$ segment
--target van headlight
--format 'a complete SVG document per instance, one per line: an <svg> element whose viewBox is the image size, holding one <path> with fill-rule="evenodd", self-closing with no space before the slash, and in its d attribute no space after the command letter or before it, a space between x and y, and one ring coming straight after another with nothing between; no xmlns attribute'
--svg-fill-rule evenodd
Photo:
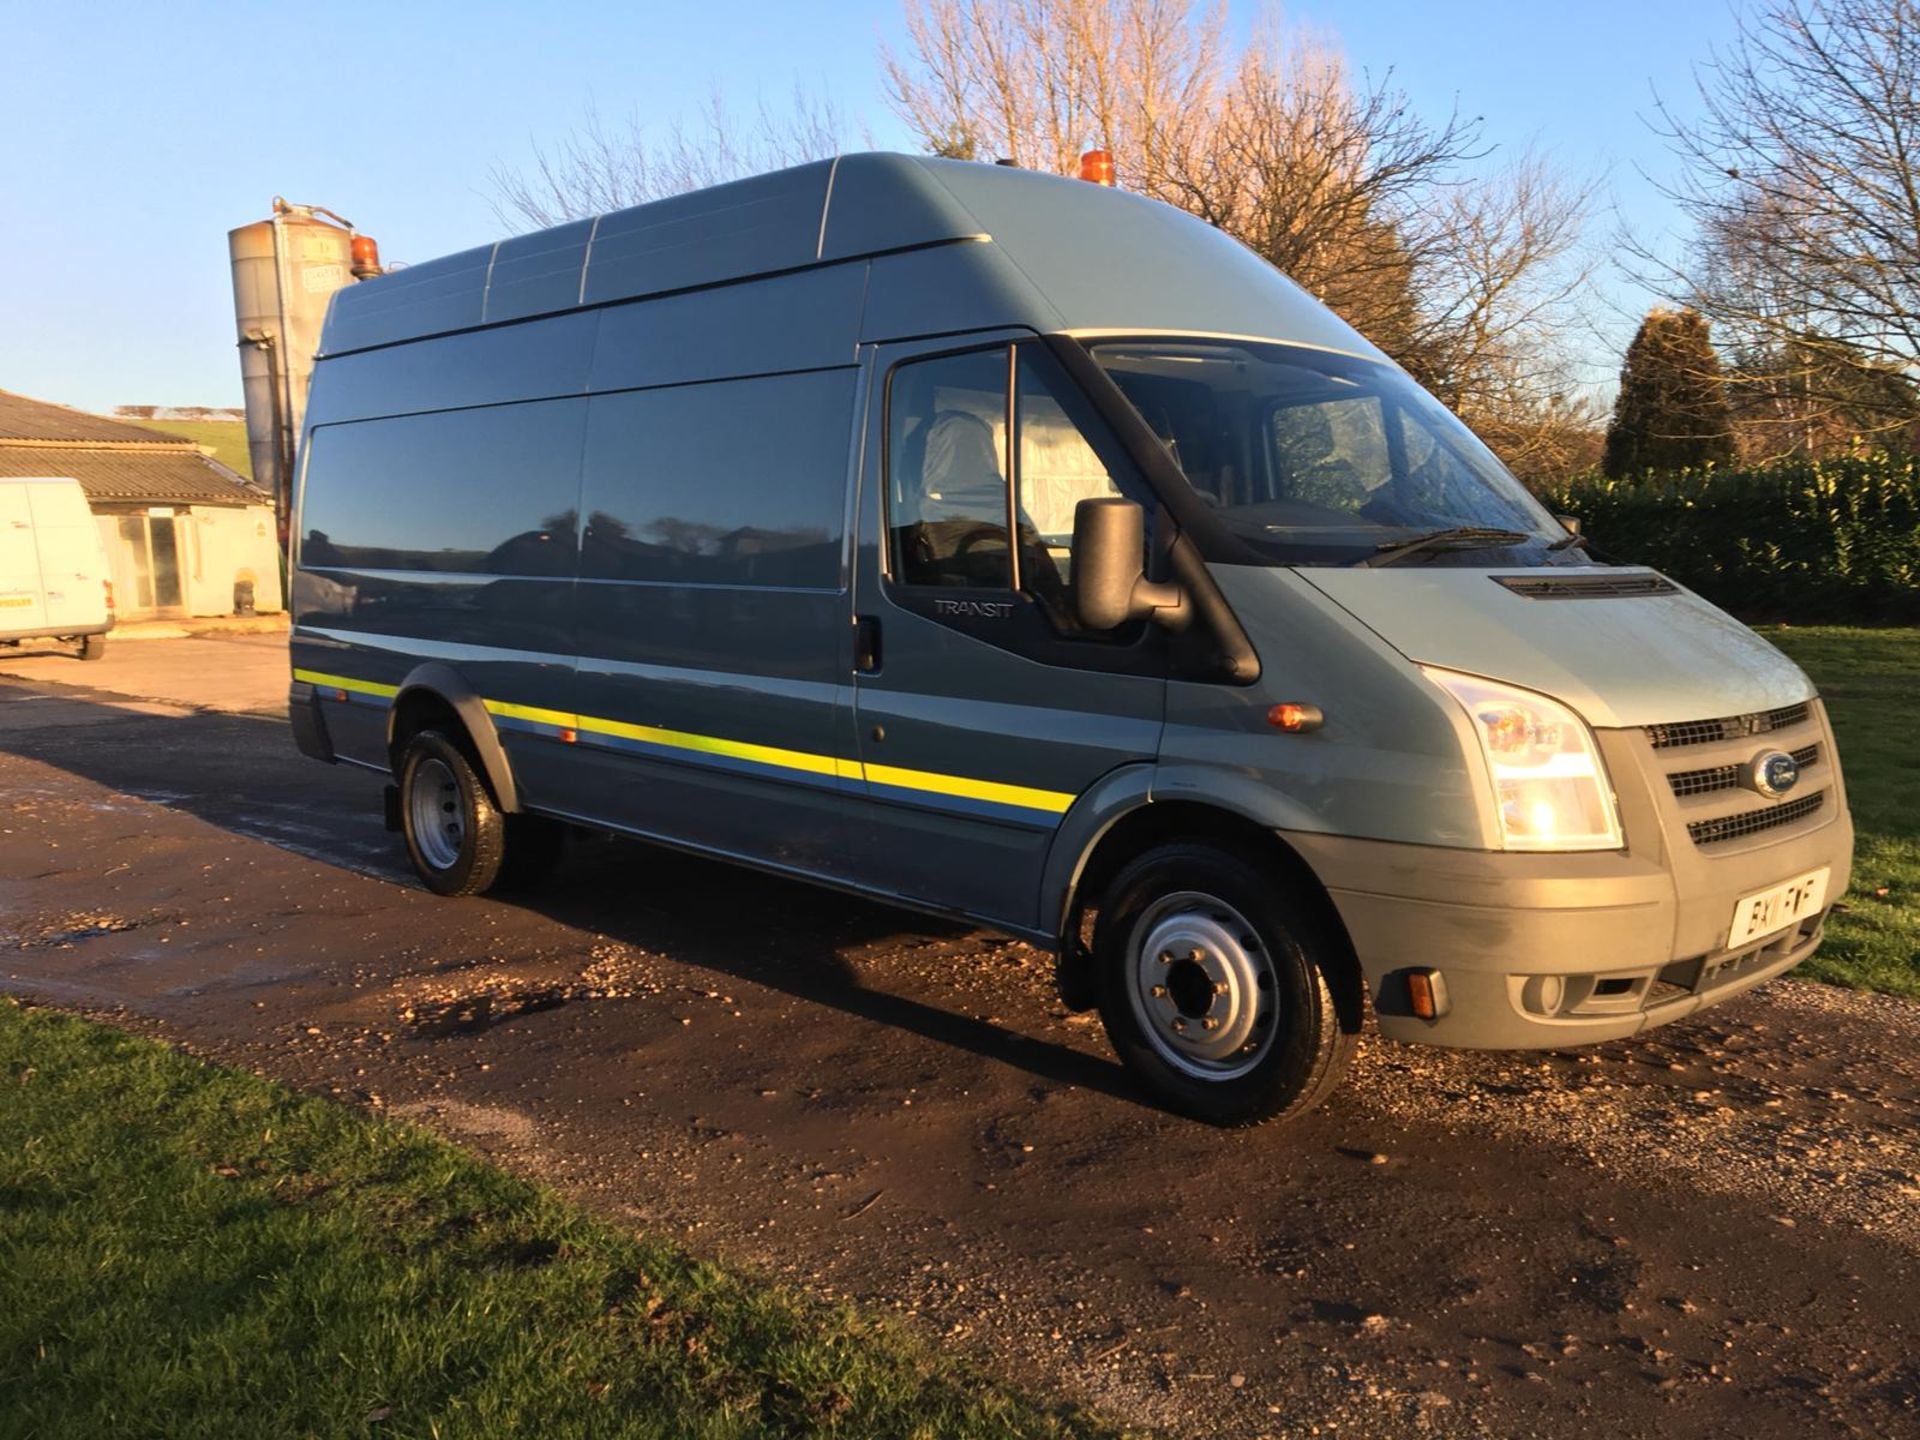
<svg viewBox="0 0 1920 1440"><path fill-rule="evenodd" d="M1492 776L1504 850L1563 851L1617 849L1624 844L1615 799L1590 728L1571 709L1543 695L1456 672L1422 666L1424 673L1465 707Z"/></svg>

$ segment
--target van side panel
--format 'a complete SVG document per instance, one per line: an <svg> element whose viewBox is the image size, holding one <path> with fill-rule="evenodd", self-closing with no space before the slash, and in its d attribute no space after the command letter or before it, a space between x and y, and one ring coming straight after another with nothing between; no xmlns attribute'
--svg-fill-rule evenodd
<svg viewBox="0 0 1920 1440"><path fill-rule="evenodd" d="M311 403L315 425L452 408L483 406L584 393L601 315L597 312L575 312L546 319L447 336L329 358L317 365Z"/></svg>
<svg viewBox="0 0 1920 1440"><path fill-rule="evenodd" d="M587 401L571 398L319 425L309 433L299 530L292 647L295 679L309 679L320 694L336 749L345 758L385 767L387 710L394 690L421 660L451 663L487 702L564 711L571 708L570 600L577 568L579 471ZM538 805L560 745L551 735L521 733L508 740L523 800Z"/></svg>
<svg viewBox="0 0 1920 1440"><path fill-rule="evenodd" d="M786 276L610 308L603 312L590 375L590 387L595 393L742 376L854 364L867 270L865 261Z"/></svg>
<svg viewBox="0 0 1920 1440"><path fill-rule="evenodd" d="M576 596L580 743L561 809L622 826L789 866L836 873L844 869L839 723L847 707L849 626L845 571L845 523L855 370L842 368L595 396L591 403L584 471L582 576Z"/></svg>
<svg viewBox="0 0 1920 1440"><path fill-rule="evenodd" d="M989 325L1018 324L1037 330L1061 328L1060 316L994 245L964 242L880 257L874 259L860 335L864 341L881 342L977 330Z"/></svg>
<svg viewBox="0 0 1920 1440"><path fill-rule="evenodd" d="M106 628L105 582L111 577L100 532L78 481L36 482L21 487L27 495L37 547L46 626L69 634Z"/></svg>
<svg viewBox="0 0 1920 1440"><path fill-rule="evenodd" d="M27 492L31 487L24 483L0 483L0 635L39 633L47 623L32 507Z"/></svg>

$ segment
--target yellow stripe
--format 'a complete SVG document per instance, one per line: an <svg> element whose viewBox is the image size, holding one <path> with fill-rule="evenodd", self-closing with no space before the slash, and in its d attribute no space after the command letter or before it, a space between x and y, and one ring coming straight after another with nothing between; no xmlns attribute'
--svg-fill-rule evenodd
<svg viewBox="0 0 1920 1440"><path fill-rule="evenodd" d="M581 717L570 713L488 699L483 702L484 707L490 714L571 729L582 728Z"/></svg>
<svg viewBox="0 0 1920 1440"><path fill-rule="evenodd" d="M580 717L577 729L700 753L745 760L832 777L841 777L843 762L832 757L654 727L589 717Z"/></svg>
<svg viewBox="0 0 1920 1440"><path fill-rule="evenodd" d="M859 781L1060 814L1069 809L1077 797L1068 793L840 758L488 699L482 702L487 711L496 716L659 745L664 747L742 760L834 778ZM319 686L390 698L398 694L398 687L296 668L293 678Z"/></svg>
<svg viewBox="0 0 1920 1440"><path fill-rule="evenodd" d="M392 698L398 694L399 687L314 671L295 668L293 672L293 679L318 686L359 693L385 698Z"/></svg>
<svg viewBox="0 0 1920 1440"><path fill-rule="evenodd" d="M1063 814L1077 798L1071 794L1015 785L881 765L861 766L865 780L874 783Z"/></svg>

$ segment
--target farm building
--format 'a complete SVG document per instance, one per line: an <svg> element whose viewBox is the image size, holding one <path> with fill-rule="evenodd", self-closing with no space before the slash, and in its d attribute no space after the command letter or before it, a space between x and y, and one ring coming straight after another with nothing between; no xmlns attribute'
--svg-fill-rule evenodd
<svg viewBox="0 0 1920 1440"><path fill-rule="evenodd" d="M238 596L250 588L253 606L263 612L283 609L280 562L273 507L265 492L210 458L192 441L0 390L0 476L69 476L79 481L101 528L112 563L118 614L122 620L226 615L235 612Z"/></svg>

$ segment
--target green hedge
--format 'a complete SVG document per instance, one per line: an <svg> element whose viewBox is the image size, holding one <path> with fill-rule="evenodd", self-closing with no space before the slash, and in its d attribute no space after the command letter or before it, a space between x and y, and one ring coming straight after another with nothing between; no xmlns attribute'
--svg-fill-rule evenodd
<svg viewBox="0 0 1920 1440"><path fill-rule="evenodd" d="M1815 462L1789 462L1757 469L1688 471L1611 480L1594 474L1544 487L1541 497L1557 512L1578 516L1597 550L1614 559L1651 565L1745 619L1805 622L1828 620L1871 624L1920 623L1920 459L1879 455Z"/></svg>

